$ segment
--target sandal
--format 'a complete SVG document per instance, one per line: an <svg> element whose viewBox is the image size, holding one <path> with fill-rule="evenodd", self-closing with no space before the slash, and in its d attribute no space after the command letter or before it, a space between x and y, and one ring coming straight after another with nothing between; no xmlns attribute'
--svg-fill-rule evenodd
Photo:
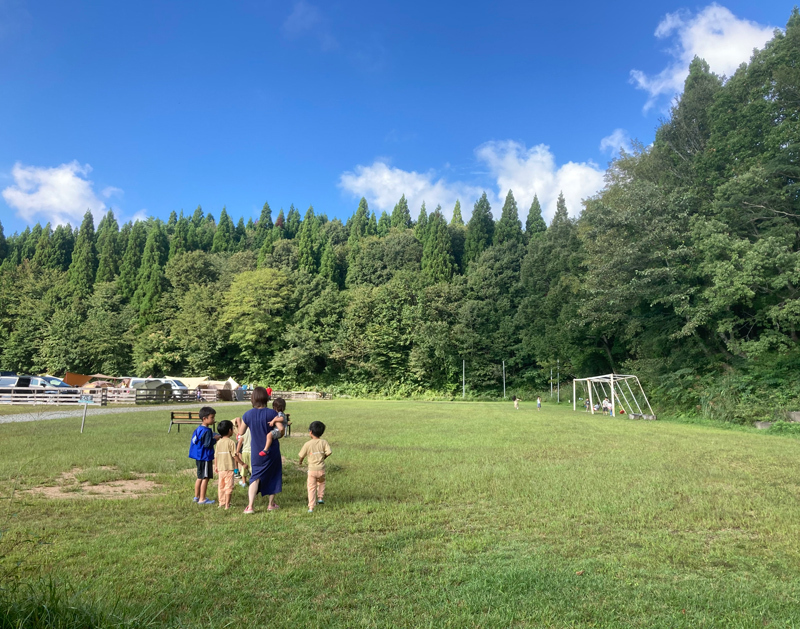
<svg viewBox="0 0 800 629"><path fill-rule="evenodd" d="M272 504L274 505L268 507L267 510L270 511L278 510L280 508L279 505L276 504Z"/></svg>
<svg viewBox="0 0 800 629"><path fill-rule="evenodd" d="M244 510L244 514L252 514L254 513L254 509L248 507Z"/></svg>

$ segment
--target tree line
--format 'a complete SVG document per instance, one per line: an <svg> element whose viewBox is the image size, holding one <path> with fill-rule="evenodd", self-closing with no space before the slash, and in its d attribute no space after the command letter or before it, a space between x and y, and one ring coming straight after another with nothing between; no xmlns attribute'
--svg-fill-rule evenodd
<svg viewBox="0 0 800 629"><path fill-rule="evenodd" d="M557 360L565 377L624 371L640 374L659 402L725 419L752 418L800 403L798 331L800 320L800 17L795 9L786 27L728 79L714 75L702 58L693 60L684 90L649 146L638 145L610 163L604 189L586 201L578 219L570 217L562 194L549 226L535 197L523 224L512 190L496 218L485 193L476 201L466 224L458 201L448 222L439 206L429 212L424 202L415 221L404 196L390 212L374 213L363 198L346 223L308 209L273 212L266 203L258 220L233 220L224 207L217 218L199 207L190 215L172 212L167 222L152 218L119 226L111 210L96 225L89 211L79 227L38 225L6 238L0 234L0 367L20 371L233 376L245 381L385 394L436 393L449 395L460 391L462 360L466 361L471 393L498 393L503 360L511 390L542 391Z"/></svg>

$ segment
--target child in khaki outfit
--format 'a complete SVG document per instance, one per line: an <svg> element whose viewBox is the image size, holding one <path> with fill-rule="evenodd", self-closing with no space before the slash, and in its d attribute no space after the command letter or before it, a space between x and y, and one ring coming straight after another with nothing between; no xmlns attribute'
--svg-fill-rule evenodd
<svg viewBox="0 0 800 629"><path fill-rule="evenodd" d="M233 430L233 425L231 421L225 420L219 423L218 430L221 438L217 443L214 461L214 471L219 477L218 493L219 507L229 510L234 480L234 470L237 466L238 458L236 454L236 444L230 437Z"/></svg>
<svg viewBox="0 0 800 629"><path fill-rule="evenodd" d="M326 480L325 475L326 470L325 459L330 456L332 452L328 442L320 438L324 433L326 427L322 422L314 421L309 428L310 441L306 442L299 453L299 464L302 465L304 459L308 457L308 478L307 482L308 500L308 512L312 513L316 504L324 504L325 484Z"/></svg>

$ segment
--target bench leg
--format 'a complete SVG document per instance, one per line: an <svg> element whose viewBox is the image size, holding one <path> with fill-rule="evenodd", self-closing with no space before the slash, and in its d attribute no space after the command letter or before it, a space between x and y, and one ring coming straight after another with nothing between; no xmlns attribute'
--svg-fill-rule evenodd
<svg viewBox="0 0 800 629"><path fill-rule="evenodd" d="M168 435L171 431L172 423L171 421L168 429Z"/></svg>

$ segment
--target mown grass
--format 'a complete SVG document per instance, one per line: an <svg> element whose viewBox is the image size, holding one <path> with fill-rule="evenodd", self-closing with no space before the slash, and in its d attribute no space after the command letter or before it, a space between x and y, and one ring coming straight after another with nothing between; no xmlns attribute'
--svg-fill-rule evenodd
<svg viewBox="0 0 800 629"><path fill-rule="evenodd" d="M79 585L88 605L116 603L119 610L156 609L158 624L176 627L258 626L359 627L751 627L800 625L800 564L797 462L800 458L800 440L702 426L590 416L547 405L540 413L527 401L516 413L510 403L336 402L290 402L296 436L280 442L284 455L294 459L303 441L302 428L313 420L325 421L334 454L330 461L328 503L312 514L306 514L304 473L287 463L280 511L243 516L244 491L237 488L231 513L192 504L192 463L187 457L190 429L166 435L168 411L96 417L81 436L79 418L0 426L0 498L0 522L0 567L25 583L47 578ZM147 474L160 485L156 492L135 500L47 499L24 493L30 487L61 484L62 474L76 468L81 479L98 482ZM230 419L239 409L221 407L218 419Z"/></svg>

